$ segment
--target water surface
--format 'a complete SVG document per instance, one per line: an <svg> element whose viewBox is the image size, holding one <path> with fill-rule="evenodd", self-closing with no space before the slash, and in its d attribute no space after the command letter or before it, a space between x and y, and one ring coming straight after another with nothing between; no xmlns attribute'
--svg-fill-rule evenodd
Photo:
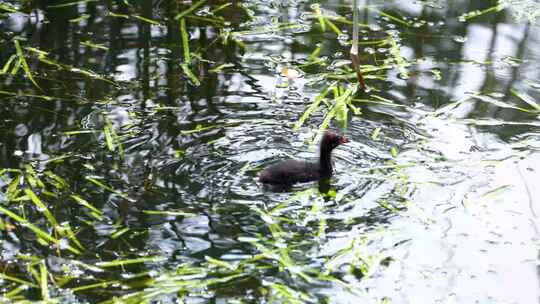
<svg viewBox="0 0 540 304"><path fill-rule="evenodd" d="M115 296L133 304L144 300L179 301L198 303L538 303L538 197L539 128L538 26L534 24L534 3L525 11L521 7L497 9L493 1L360 1L360 57L366 73L367 93L357 92L345 119L333 118L328 128L344 133L351 142L334 150L335 174L329 184L306 183L278 193L261 187L256 177L261 168L283 158L316 159L316 145L337 91L332 90L301 126L294 126L317 97L335 81L344 89L356 87L349 67L351 2L263 1L202 2L183 17L183 12L200 2L163 1L91 1L59 5L45 0L35 4L7 1L0 21L1 35L0 67L8 66L0 78L0 165L2 169L1 185L3 293L12 300L53 298L65 303L111 301ZM19 43L36 85L32 82L19 60L15 40ZM59 241L48 241L18 215Z"/></svg>

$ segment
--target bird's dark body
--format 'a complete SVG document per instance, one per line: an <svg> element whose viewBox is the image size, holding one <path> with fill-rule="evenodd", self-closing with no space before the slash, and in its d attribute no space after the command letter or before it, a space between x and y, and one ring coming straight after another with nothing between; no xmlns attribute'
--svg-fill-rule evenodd
<svg viewBox="0 0 540 304"><path fill-rule="evenodd" d="M331 176L331 172L329 173L322 172L318 163L307 162L289 159L275 164L269 167L262 172L259 177L259 181L263 183L276 184L289 184L313 181L323 178Z"/></svg>
<svg viewBox="0 0 540 304"><path fill-rule="evenodd" d="M331 158L331 154L332 150L341 144L347 143L349 141L344 137L332 132L326 132L323 137L320 144L319 158L318 162L309 162L289 159L275 164L263 170L259 176L259 181L266 184L285 185L290 185L296 183L320 180L326 178L331 177L333 172Z"/></svg>

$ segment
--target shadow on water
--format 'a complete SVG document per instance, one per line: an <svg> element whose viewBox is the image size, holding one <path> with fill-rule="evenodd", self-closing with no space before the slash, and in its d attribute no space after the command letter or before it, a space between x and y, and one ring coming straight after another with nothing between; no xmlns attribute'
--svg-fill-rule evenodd
<svg viewBox="0 0 540 304"><path fill-rule="evenodd" d="M280 193L284 193L293 192L298 189L303 187L302 186L296 187L292 184L274 184L262 183L261 185L263 190L270 192ZM332 187L331 189L330 178L326 178L316 182L320 195L324 196L328 196L330 190L336 191ZM306 186L310 186L313 182L308 182L310 183L305 183Z"/></svg>

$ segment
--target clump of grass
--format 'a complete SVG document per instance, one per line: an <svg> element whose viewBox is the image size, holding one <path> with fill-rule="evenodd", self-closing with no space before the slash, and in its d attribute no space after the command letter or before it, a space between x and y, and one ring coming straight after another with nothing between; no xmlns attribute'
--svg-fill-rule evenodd
<svg viewBox="0 0 540 304"><path fill-rule="evenodd" d="M353 1L353 20L348 22L344 17L326 15L319 5L312 5L313 12L311 15L322 31L326 31L326 26L338 28L334 33L339 36L342 32L330 19L338 21L343 24L352 25L353 33L350 52L352 64L352 69L346 66L342 66L330 72L323 72L317 80L327 80L320 93L306 110L299 118L294 125L296 129L302 126L315 111L326 111L323 121L319 126L319 133L323 132L334 120L345 129L351 112L354 115L361 115L361 110L357 102L384 103L384 101L378 101L377 97L365 99L356 98L357 93L365 93L369 91L373 96L373 90L367 88L366 80L386 80L386 71L397 68L400 78L405 79L409 77L408 68L412 63L401 55L398 33L394 31L385 37L359 42L359 26L370 27L367 25L361 24L358 19L358 10L356 1ZM389 55L383 62L376 65L360 65L359 48L361 44L377 47L385 47L389 49ZM320 58L320 47L317 47L308 58L308 62L298 66L303 69L317 65L325 67L327 62ZM364 8L376 12L381 16L409 27L409 22L401 18L389 14L374 7L369 6ZM357 83L356 88L353 82L355 79ZM396 105L391 101L390 104Z"/></svg>

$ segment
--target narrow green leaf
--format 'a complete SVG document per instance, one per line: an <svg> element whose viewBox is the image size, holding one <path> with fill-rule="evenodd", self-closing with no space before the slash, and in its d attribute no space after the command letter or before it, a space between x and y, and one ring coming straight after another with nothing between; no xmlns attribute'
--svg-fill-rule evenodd
<svg viewBox="0 0 540 304"><path fill-rule="evenodd" d="M381 128L379 127L378 127L374 129L371 135L371 139L374 140L378 140L380 132L381 132Z"/></svg>
<svg viewBox="0 0 540 304"><path fill-rule="evenodd" d="M393 146L390 150L390 152L393 158L397 157L397 156L399 152L398 148L394 146L394 148Z"/></svg>
<svg viewBox="0 0 540 304"><path fill-rule="evenodd" d="M366 6L367 9L378 13L382 16L386 17L389 19L399 23L405 26L409 27L410 25L410 23L400 18L394 16L390 14L380 10L372 6Z"/></svg>
<svg viewBox="0 0 540 304"><path fill-rule="evenodd" d="M401 53L400 47L397 43L395 38L390 35L388 37L388 41L390 45L390 53L398 69L398 71L402 79L408 79L409 77L409 73L407 69L408 66L410 65L408 61L403 57Z"/></svg>
<svg viewBox="0 0 540 304"><path fill-rule="evenodd" d="M126 227L124 228L123 228L119 230L118 230L111 235L111 239L116 239L118 238L129 231L131 229L127 227Z"/></svg>
<svg viewBox="0 0 540 304"><path fill-rule="evenodd" d="M484 199L488 199L487 198L491 199L500 194L508 190L513 188L513 185L506 184L495 188L483 193L481 197Z"/></svg>
<svg viewBox="0 0 540 304"><path fill-rule="evenodd" d="M184 73L191 81L195 86L200 86L201 83L200 82L190 69L188 65L188 64L185 63L181 65L181 66Z"/></svg>
<svg viewBox="0 0 540 304"><path fill-rule="evenodd" d="M98 130L77 130L75 131L67 131L62 133L65 135L74 135L85 134L98 133L102 131Z"/></svg>
<svg viewBox="0 0 540 304"><path fill-rule="evenodd" d="M186 27L185 17L180 20L180 28L182 41L182 45L184 57L184 60L185 64L189 64L191 62L191 58L189 44L189 36Z"/></svg>
<svg viewBox="0 0 540 304"><path fill-rule="evenodd" d="M49 53L45 51L41 50L37 48L31 47L25 47L24 49L31 52L36 53L38 55L43 56L47 56Z"/></svg>
<svg viewBox="0 0 540 304"><path fill-rule="evenodd" d="M153 25L162 25L157 21L138 15L133 15L133 17L137 19Z"/></svg>
<svg viewBox="0 0 540 304"><path fill-rule="evenodd" d="M13 66L10 74L14 76L15 75L17 74L19 70L22 65L22 61L17 55L17 62L16 60Z"/></svg>
<svg viewBox="0 0 540 304"><path fill-rule="evenodd" d="M167 259L164 257L156 256L154 257L145 257L132 259L128 259L122 260L120 259L107 262L100 262L96 263L96 266L106 268L111 267L124 266L134 264L138 264L150 262L152 263L164 261Z"/></svg>
<svg viewBox="0 0 540 304"><path fill-rule="evenodd" d="M489 13L502 11L505 7L501 2L503 1L496 1L499 3L494 6L487 8L483 10L474 10L463 14L457 17L460 22L465 22L469 20L483 15ZM511 0L507 2L511 3ZM522 1L525 3L528 1Z"/></svg>
<svg viewBox="0 0 540 304"><path fill-rule="evenodd" d="M24 189L24 191L26 194L36 206L40 212L42 212L51 224L55 229L58 225L58 224L56 220L50 211L35 193L32 189L28 188Z"/></svg>
<svg viewBox="0 0 540 304"><path fill-rule="evenodd" d="M68 183L62 178L59 176L48 170L44 172L44 175L51 179L52 181L51 183L58 189L63 190L61 189L65 189L68 187Z"/></svg>
<svg viewBox="0 0 540 304"><path fill-rule="evenodd" d="M108 15L114 17L122 18L127 19L129 19L129 15L119 13L109 12Z"/></svg>
<svg viewBox="0 0 540 304"><path fill-rule="evenodd" d="M103 131L104 133L104 134L106 145L109 151L111 151L111 152L115 150L115 147L112 134L111 133L111 126L110 124L106 124Z"/></svg>
<svg viewBox="0 0 540 304"><path fill-rule="evenodd" d="M86 249L84 247L77 238L73 230L69 224L70 223L64 223L62 227L62 229L64 233L68 238L71 241L76 245L77 245L79 249L84 250Z"/></svg>
<svg viewBox="0 0 540 304"><path fill-rule="evenodd" d="M200 0L189 8L178 14L175 18L177 20L178 20L193 12L194 11L204 4L207 0Z"/></svg>
<svg viewBox="0 0 540 304"><path fill-rule="evenodd" d="M96 219L100 220L102 219L101 214L102 216L103 212L95 207L87 201L78 195L74 194L70 196L73 199L82 206L87 208L91 210L94 213L92 213L96 218ZM95 213L96 215L93 214Z"/></svg>
<svg viewBox="0 0 540 304"><path fill-rule="evenodd" d="M214 15L218 12L234 4L230 3L226 3L224 4L223 4L219 6L211 11L209 12L213 15Z"/></svg>
<svg viewBox="0 0 540 304"><path fill-rule="evenodd" d="M319 59L319 55L321 51L321 47L320 46L318 47L312 51L312 52L308 58L308 61L314 61L318 59Z"/></svg>
<svg viewBox="0 0 540 304"><path fill-rule="evenodd" d="M88 14L83 14L79 16L80 17L74 18L69 20L70 23L77 23L81 21L89 19L92 16Z"/></svg>
<svg viewBox="0 0 540 304"><path fill-rule="evenodd" d="M12 62L19 57L16 56L18 55L12 54L14 55L11 55L7 62L4 65L4 66L0 72L0 75L6 74L8 71Z"/></svg>
<svg viewBox="0 0 540 304"><path fill-rule="evenodd" d="M343 35L343 33L332 21L327 18L324 19L324 20L327 25L332 29L337 36L339 36Z"/></svg>
<svg viewBox="0 0 540 304"><path fill-rule="evenodd" d="M33 282L23 280L16 277L11 276L4 273L0 273L0 279L17 283L23 285L25 285L36 288L38 286L32 283Z"/></svg>
<svg viewBox="0 0 540 304"><path fill-rule="evenodd" d="M79 0L81 1L77 1L65 3L54 5L48 5L47 8L61 8L65 7L74 6L81 4L83 4L91 2L96 2L99 0Z"/></svg>
<svg viewBox="0 0 540 304"><path fill-rule="evenodd" d="M8 3L0 3L0 10L2 10L10 13L14 13L18 12L18 8Z"/></svg>
<svg viewBox="0 0 540 304"><path fill-rule="evenodd" d="M293 128L295 130L301 127L304 123L310 116L310 115L318 109L321 102L331 90L335 87L336 83L334 82L324 90L316 97L314 101L303 114L298 120L295 124Z"/></svg>
<svg viewBox="0 0 540 304"><path fill-rule="evenodd" d="M17 93L5 91L0 90L0 94L4 95L13 96L17 96Z"/></svg>
<svg viewBox="0 0 540 304"><path fill-rule="evenodd" d="M6 192L8 199L9 200L10 200L16 197L19 191L17 191L20 183L21 178L20 174L17 174L12 180L9 185Z"/></svg>
<svg viewBox="0 0 540 304"><path fill-rule="evenodd" d="M312 6L312 7L315 13L316 18L317 17L322 31L324 32L326 31L326 27L325 18L322 13L320 7L321 6L317 3Z"/></svg>
<svg viewBox="0 0 540 304"><path fill-rule="evenodd" d="M522 108L509 103L490 96L478 94L474 94L470 96L477 100L495 105L502 108L506 108L513 109L528 113L534 113L538 110L534 110ZM526 98L523 94L520 98L522 97ZM529 100L530 102L534 102L535 101Z"/></svg>
<svg viewBox="0 0 540 304"><path fill-rule="evenodd" d="M211 265L213 265L219 267L226 268L226 269L234 271L237 267L231 264L224 261L207 256L205 256L205 260Z"/></svg>
<svg viewBox="0 0 540 304"><path fill-rule="evenodd" d="M195 213L191 213L178 211L170 211L152 210L143 210L142 212L145 214L154 215L158 215L177 216L193 216L197 215Z"/></svg>
<svg viewBox="0 0 540 304"><path fill-rule="evenodd" d="M50 296L49 297L48 282L48 272L44 261L43 261L39 263L40 275L40 285L42 300L46 302L49 300Z"/></svg>
<svg viewBox="0 0 540 304"><path fill-rule="evenodd" d="M214 68L209 70L210 73L218 73L224 70L224 69L233 67L236 65L229 63L225 63L227 64L222 64Z"/></svg>
<svg viewBox="0 0 540 304"><path fill-rule="evenodd" d="M102 289L112 285L117 285L121 283L121 282L116 280L112 280L110 281L94 283L94 284L83 285L76 287L71 288L69 289L73 292L78 292L85 291L98 288ZM119 303L137 303L135 302L119 302L116 300L112 300L109 302L101 302L104 303L112 303L110 304Z"/></svg>
<svg viewBox="0 0 540 304"><path fill-rule="evenodd" d="M100 181L93 177L87 177L85 178L99 187L103 189L107 190L120 196L128 200L129 201L135 201L132 199L127 195L118 190L116 190L111 187L106 185Z"/></svg>
<svg viewBox="0 0 540 304"><path fill-rule="evenodd" d="M32 73L25 58L21 47L18 39L14 39L13 41L16 49L17 55L19 58L24 71L27 76L34 85L40 90L42 90L35 80L34 79L32 75Z"/></svg>
<svg viewBox="0 0 540 304"><path fill-rule="evenodd" d="M540 111L540 106L533 97L524 92L518 92L517 90L511 89L511 93L532 107L537 111Z"/></svg>
<svg viewBox="0 0 540 304"><path fill-rule="evenodd" d="M110 49L102 44L97 44L92 42L88 40L87 41L81 42L81 44L92 48L104 50L107 50Z"/></svg>
<svg viewBox="0 0 540 304"><path fill-rule="evenodd" d="M26 172L25 176L29 183L33 188L39 187L40 188L44 190L45 186L43 182L32 166L28 164L24 166Z"/></svg>

